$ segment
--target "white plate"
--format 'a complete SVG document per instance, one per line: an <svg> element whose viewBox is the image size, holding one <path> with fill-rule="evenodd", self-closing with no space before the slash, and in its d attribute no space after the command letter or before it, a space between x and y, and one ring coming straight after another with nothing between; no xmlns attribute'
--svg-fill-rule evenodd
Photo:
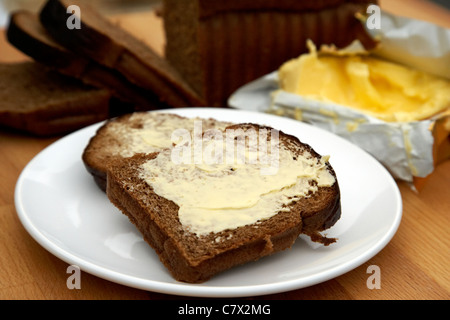
<svg viewBox="0 0 450 320"><path fill-rule="evenodd" d="M331 163L336 171L341 190L342 206L342 218L326 233L332 237L339 237L338 242L328 247L319 246L302 236L291 249L227 271L202 284L188 284L175 281L160 262L156 254L143 240L140 234L122 213L111 204L104 193L97 188L92 178L85 169L81 160L82 151L101 124L93 125L66 136L39 153L25 168L18 179L15 192L15 202L18 215L25 228L36 241L51 253L70 264L78 265L81 270L111 281L132 287L162 293L191 296L216 297L234 297L253 296L283 292L313 285L341 275L359 266L375 255L391 240L400 223L402 211L401 197L395 182L384 168L368 154L345 140L325 131L297 121L271 115L240 110L207 108L191 108L166 111L189 117L210 117L226 121L258 123L268 125L299 137L301 141L310 144L318 153L331 155Z"/></svg>

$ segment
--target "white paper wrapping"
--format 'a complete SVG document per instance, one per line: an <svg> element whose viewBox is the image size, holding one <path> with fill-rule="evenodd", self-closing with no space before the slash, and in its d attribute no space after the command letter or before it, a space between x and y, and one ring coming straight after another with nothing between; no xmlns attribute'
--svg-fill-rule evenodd
<svg viewBox="0 0 450 320"><path fill-rule="evenodd" d="M380 29L365 30L374 38L380 40L380 46L372 51L374 55L385 58L388 60L406 65L429 73L450 79L450 29L443 28L428 22L396 16L382 11L380 22Z"/></svg>
<svg viewBox="0 0 450 320"><path fill-rule="evenodd" d="M435 119L404 123L385 122L348 107L308 99L280 90L278 85L277 72L273 72L244 86L235 92L229 99L229 106L236 108L264 112L268 112L300 120L325 129L349 140L371 154L385 166L396 179L413 182L413 177L426 177L434 170L433 153L433 137L431 129ZM398 17L382 12L381 29L369 31L379 38L381 46L372 53L395 62L402 63L423 71L450 78L450 30L428 23L411 19Z"/></svg>
<svg viewBox="0 0 450 320"><path fill-rule="evenodd" d="M273 107L269 110L274 113L298 119L332 132L352 142L370 153L382 163L391 173L395 178L412 182L413 176L420 177L425 177L433 171L433 138L430 128L433 120L404 123L388 123L339 105L310 100L282 91L274 93Z"/></svg>

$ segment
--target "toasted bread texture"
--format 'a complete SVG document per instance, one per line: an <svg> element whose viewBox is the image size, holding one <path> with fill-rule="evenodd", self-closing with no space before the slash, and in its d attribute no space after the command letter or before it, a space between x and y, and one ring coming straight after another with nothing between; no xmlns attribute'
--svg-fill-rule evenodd
<svg viewBox="0 0 450 320"><path fill-rule="evenodd" d="M214 128L225 128L229 123L213 120L215 119L186 118L174 114L159 112L133 112L135 113L123 115L108 121L98 129L95 135L91 138L82 155L82 159L85 166L88 171L93 177L98 187L104 191L106 190L106 173L108 164L113 160L131 156L137 153L148 153L157 152L172 145L171 136L174 131L178 129L194 130L195 121L197 121L199 126L199 130L206 130Z"/></svg>
<svg viewBox="0 0 450 320"><path fill-rule="evenodd" d="M89 1L79 0L49 0L40 11L40 21L52 37L59 43L68 49L76 53L89 58L108 68L115 69L130 81L136 85L153 92L166 104L173 107L203 106L204 102L172 66L149 47L129 33L110 21L98 11L89 5ZM67 29L68 8L74 4L80 8L80 29Z"/></svg>
<svg viewBox="0 0 450 320"><path fill-rule="evenodd" d="M235 266L253 261L291 247L300 234L308 234L312 240L328 245L337 240L324 237L319 232L332 227L340 217L341 211L339 185L331 165L327 162L324 170L335 179L331 186L320 186L312 192L289 202L268 218L259 220L252 223L218 231L200 234L193 232L191 228L182 223L180 217L180 205L156 192L156 187L145 178L145 164L152 163L164 152L145 154L137 154L128 158L117 159L109 163L107 174L107 194L111 202L124 213L143 235L144 238L154 250L175 279L182 282L197 283L204 282L219 273ZM318 160L322 158L309 146L302 143L296 138L279 132L283 147L288 149L297 157L308 155ZM259 130L263 127L252 124L239 124L226 128L231 129L241 128L245 130L250 128ZM194 179L190 182L193 189L201 181ZM216 185L210 185L213 190ZM228 172L232 175L236 172Z"/></svg>
<svg viewBox="0 0 450 320"><path fill-rule="evenodd" d="M3 96L0 106L0 125L16 129L37 135L50 135L63 134L106 119L109 115L109 104L111 95L108 90L94 88L86 85L76 79L59 74L38 63L32 62L22 62L18 63L8 63L0 64L0 90Z"/></svg>

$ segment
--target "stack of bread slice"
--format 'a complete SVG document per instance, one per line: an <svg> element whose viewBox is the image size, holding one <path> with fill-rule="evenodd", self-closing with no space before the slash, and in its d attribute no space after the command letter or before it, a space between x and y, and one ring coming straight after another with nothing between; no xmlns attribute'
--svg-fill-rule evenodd
<svg viewBox="0 0 450 320"><path fill-rule="evenodd" d="M172 107L203 106L204 102L169 64L149 47L108 19L84 1L48 0L38 14L23 10L12 12L7 30L7 36L10 43L27 55L40 66L32 67L45 69L36 80L42 84L53 81L47 78L47 68L65 76L60 76L61 88L53 87L57 91L67 90L66 82L72 85L78 80L79 85L77 89L88 88L89 93L98 92L102 95L107 91L112 98L111 108L120 105L111 113L105 112L103 102L96 107L94 98L90 104L89 115L97 115L95 121L104 120L110 116L136 110L148 110ZM2 124L38 134L59 133L67 132L93 122L86 121L77 126L71 126L42 130L27 130L31 127L15 124L2 117ZM4 112L27 119L28 115L24 110L37 108L45 115L48 105L36 106L33 102L27 103L23 100L14 102L21 107L11 107ZM75 4L80 10L80 29L68 27L67 21L73 14L68 8ZM58 107L63 118L67 118L71 114L64 103L60 103ZM17 69L16 73L25 68L19 64L7 64L6 69ZM29 101L34 101L38 90L34 90L33 95L24 90L22 96L28 96ZM17 87L20 92L20 83L9 80L3 75L4 80L10 82L10 86ZM86 115L86 108L80 106L78 118ZM17 96L9 96L11 100ZM37 96L37 101L42 97ZM33 121L31 115L29 121ZM71 102L76 103L76 99Z"/></svg>

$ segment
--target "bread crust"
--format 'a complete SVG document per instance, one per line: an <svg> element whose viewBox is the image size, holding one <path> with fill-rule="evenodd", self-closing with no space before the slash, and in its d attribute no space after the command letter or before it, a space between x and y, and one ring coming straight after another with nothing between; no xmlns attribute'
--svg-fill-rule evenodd
<svg viewBox="0 0 450 320"><path fill-rule="evenodd" d="M312 240L328 245L337 240L321 236L319 232L331 227L340 218L341 212L339 186L337 181L330 187L320 187L315 194L289 205L289 211L281 211L269 219L250 225L201 236L200 237L184 229L178 218L178 207L175 203L156 194L151 187L139 175L141 164L157 156L157 152L152 154L137 154L129 158L113 160L108 167L106 192L110 201L124 213L143 235L144 239L157 253L161 261L176 280L191 283L198 283L206 281L218 273L238 265L253 261L291 247L301 233L310 235ZM291 140L295 144L300 143L297 138L283 134L285 139ZM313 151L308 145L301 144L305 149ZM330 165L329 170L336 176Z"/></svg>
<svg viewBox="0 0 450 320"><path fill-rule="evenodd" d="M129 118L130 115L125 115L117 118L107 120L98 130L97 128L96 134L92 137L90 139L82 154L82 161L87 171L91 174L94 179L94 181L97 185L102 191L106 192L106 184L107 174L106 174L104 158L102 156L105 152L102 150L107 150L107 147L102 143L107 131L108 124L112 121L119 121L122 119Z"/></svg>

